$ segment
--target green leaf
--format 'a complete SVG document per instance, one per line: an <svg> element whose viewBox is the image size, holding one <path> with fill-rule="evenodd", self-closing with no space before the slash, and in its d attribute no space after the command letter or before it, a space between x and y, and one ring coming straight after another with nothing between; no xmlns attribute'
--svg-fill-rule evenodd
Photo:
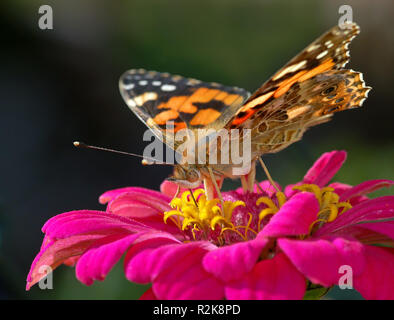
<svg viewBox="0 0 394 320"><path fill-rule="evenodd" d="M320 288L313 289L306 291L303 300L318 300L320 299L328 292L329 288L322 287Z"/></svg>

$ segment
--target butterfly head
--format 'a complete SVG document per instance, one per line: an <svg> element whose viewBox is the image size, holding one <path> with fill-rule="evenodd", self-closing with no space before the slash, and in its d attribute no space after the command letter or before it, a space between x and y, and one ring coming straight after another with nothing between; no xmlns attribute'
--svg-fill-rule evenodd
<svg viewBox="0 0 394 320"><path fill-rule="evenodd" d="M202 179L200 171L195 165L180 165L180 164L175 166L173 174L171 177L167 178L168 181L170 181L174 182L182 188L183 188L191 189L199 187L201 185Z"/></svg>

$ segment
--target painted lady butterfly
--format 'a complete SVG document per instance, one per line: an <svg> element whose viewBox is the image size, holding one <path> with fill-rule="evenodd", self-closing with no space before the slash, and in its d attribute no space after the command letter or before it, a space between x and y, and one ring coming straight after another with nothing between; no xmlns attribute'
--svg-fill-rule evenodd
<svg viewBox="0 0 394 320"><path fill-rule="evenodd" d="M208 83L175 75L143 70L129 70L120 78L120 91L130 109L155 133L167 143L177 147L176 141L172 141L175 132L185 128L193 130L200 128L227 129L251 129L251 159L256 160L263 154L276 152L301 139L304 132L310 127L330 120L333 113L361 106L371 88L365 86L361 73L343 68L349 60L348 44L360 32L356 23L350 23L343 30L337 25L316 40L295 57L251 95L244 89L213 83ZM211 195L216 183L226 177L232 177L231 170L232 164L185 164L176 165L172 179L183 187L193 188L204 181L207 192ZM254 184L254 172L249 180L248 188ZM173 124L170 128L166 125L170 120Z"/></svg>

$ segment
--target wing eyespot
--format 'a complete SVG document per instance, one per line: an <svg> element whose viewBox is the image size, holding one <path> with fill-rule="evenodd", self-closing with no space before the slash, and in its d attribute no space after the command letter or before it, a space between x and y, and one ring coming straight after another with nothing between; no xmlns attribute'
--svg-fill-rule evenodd
<svg viewBox="0 0 394 320"><path fill-rule="evenodd" d="M322 91L322 95L325 96L327 96L331 93L335 91L337 87L335 86L330 86L330 87Z"/></svg>

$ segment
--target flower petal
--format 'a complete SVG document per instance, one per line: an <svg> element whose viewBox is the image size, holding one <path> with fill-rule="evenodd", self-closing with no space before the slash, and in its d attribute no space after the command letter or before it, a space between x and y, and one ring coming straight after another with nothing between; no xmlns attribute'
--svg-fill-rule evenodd
<svg viewBox="0 0 394 320"><path fill-rule="evenodd" d="M126 257L127 263L125 260L127 274L127 278L132 281L141 280L153 282L152 289L158 299L223 299L223 287L219 281L215 279L212 275L205 271L202 265L202 259L206 253L216 247L206 242L192 242L194 243L165 245L157 248L141 250L135 254L131 253Z"/></svg>
<svg viewBox="0 0 394 320"><path fill-rule="evenodd" d="M109 203L108 207L108 211L112 213L117 215L124 216L132 218L141 218L158 215L159 214L171 210L169 203L170 199L166 197L163 200L163 197L158 197L156 192L152 195L145 192L137 191L123 193L115 198Z"/></svg>
<svg viewBox="0 0 394 320"><path fill-rule="evenodd" d="M176 183L166 180L165 180L161 183L160 187L160 191L164 194L171 198L173 198L177 192L178 188L178 186Z"/></svg>
<svg viewBox="0 0 394 320"><path fill-rule="evenodd" d="M358 227L361 228L365 228L384 235L388 237L393 240L394 238L394 221L384 221L386 222L372 223L367 223L359 224Z"/></svg>
<svg viewBox="0 0 394 320"><path fill-rule="evenodd" d="M81 260L80 256L90 247L95 244L102 243L99 241L106 241L112 237L124 237L138 233L151 232L152 229L140 223L127 218L114 215L99 211L82 210L67 212L56 216L48 220L45 224L42 229L45 235L41 249L32 264L28 279L27 289L40 280L45 275L45 271L41 266L50 266L53 270L63 263L70 263Z"/></svg>
<svg viewBox="0 0 394 320"><path fill-rule="evenodd" d="M259 234L259 236L273 237L297 235L305 235L309 233L309 228L312 222L316 220L319 209L319 204L317 199L312 193L306 192L302 192L292 197L281 208L271 219Z"/></svg>
<svg viewBox="0 0 394 320"><path fill-rule="evenodd" d="M325 186L334 176L341 167L345 160L347 155L345 151L331 151L323 154L313 165L308 171L304 177L303 182L307 184L316 184L321 187Z"/></svg>
<svg viewBox="0 0 394 320"><path fill-rule="evenodd" d="M378 179L380 180L372 180L366 181L344 192L340 197L340 201L346 201L355 197L361 196L366 194L377 190L384 187L388 187L394 185L394 181L390 180L382 179Z"/></svg>
<svg viewBox="0 0 394 320"><path fill-rule="evenodd" d="M394 250L391 248L385 248L370 246L365 246L364 253L366 260L366 266L364 272L360 275L354 277L354 287L365 299L372 300L394 300Z"/></svg>
<svg viewBox="0 0 394 320"><path fill-rule="evenodd" d="M118 261L125 252L141 234L114 234L106 237L95 242L92 247L88 248L86 252L79 259L76 266L76 276L81 282L87 285L91 285L94 280L104 280L107 274Z"/></svg>
<svg viewBox="0 0 394 320"><path fill-rule="evenodd" d="M153 197L159 199L168 203L171 199L167 196L157 191L152 190L144 188L136 187L124 187L126 188L121 188L108 191L103 194L99 197L99 201L102 205L103 204L107 203L113 200L117 197L124 193L130 193L137 192L142 193L146 196Z"/></svg>
<svg viewBox="0 0 394 320"><path fill-rule="evenodd" d="M203 265L206 271L211 273L223 282L227 282L241 278L245 274L251 271L253 267L256 263L262 250L268 242L268 239L261 238L254 240L235 244L219 248L211 251L206 254L203 260Z"/></svg>
<svg viewBox="0 0 394 320"><path fill-rule="evenodd" d="M278 245L301 273L314 283L328 287L337 284L341 275L339 272L341 266L348 265L352 267L354 275L361 274L365 268L364 249L364 245L357 241L341 238L335 238L331 240L317 239L319 240L293 240L284 238L278 240Z"/></svg>
<svg viewBox="0 0 394 320"><path fill-rule="evenodd" d="M28 290L36 283L46 276L47 267L50 267L53 272L56 268L71 257L75 257L81 254L95 241L105 236L97 234L95 235L80 235L58 240L52 240L46 243L46 245L41 248L41 250L35 258L33 262L27 278L26 290Z"/></svg>
<svg viewBox="0 0 394 320"><path fill-rule="evenodd" d="M160 186L161 193L167 196L171 199L174 197L177 192L178 188L178 186L176 183L166 180L164 180ZM179 194L181 194L186 191L188 191L188 189L181 188ZM201 184L199 187L192 189L193 191L197 189L204 188L203 184L202 186Z"/></svg>
<svg viewBox="0 0 394 320"><path fill-rule="evenodd" d="M255 266L251 272L238 281L234 281L226 284L225 289L225 294L227 299L234 300L279 300L286 299L291 300L302 299L305 293L306 287L306 282L303 276L300 274L283 253L279 253L274 258L260 261Z"/></svg>
<svg viewBox="0 0 394 320"><path fill-rule="evenodd" d="M74 235L81 234L95 233L108 234L127 230L129 232L137 232L150 230L147 227L140 223L131 219L110 214L101 211L82 210L78 211L73 211L60 214L48 220L43 226L42 230L48 237L56 239L69 237Z"/></svg>
<svg viewBox="0 0 394 320"><path fill-rule="evenodd" d="M389 226L389 230L386 230L386 226L374 227L381 224L385 224L387 222L381 222L377 223L365 224L360 224L348 227L335 232L335 236L340 237L350 237L356 239L364 244L368 244L372 245L374 244L381 245L390 246L394 247L394 240L390 238L388 234L392 234ZM369 225L372 227L362 227L365 225Z"/></svg>
<svg viewBox="0 0 394 320"><path fill-rule="evenodd" d="M341 199L342 195L348 191L353 188L353 186L346 184L338 182L334 182L330 184L329 183L328 187L334 188L334 192L338 194L340 197L340 199ZM369 200L369 198L365 196L361 195L359 196L354 196L350 198L348 200L352 206L354 206L361 202ZM345 200L339 200L341 201L345 201Z"/></svg>
<svg viewBox="0 0 394 320"><path fill-rule="evenodd" d="M331 234L342 230L348 227L364 222L376 221L380 221L394 218L394 196L385 196L361 202L336 218L333 222L327 223L322 227L316 231L315 236L321 236L327 234Z"/></svg>
<svg viewBox="0 0 394 320"><path fill-rule="evenodd" d="M155 262L147 265L145 259L151 255L153 255L155 250L158 248L167 246L173 244L181 244L179 241L164 234L160 234L155 237L149 238L136 244L130 249L126 255L124 263L124 267L126 278L130 281L143 284L150 283L157 275L160 270L161 265Z"/></svg>

